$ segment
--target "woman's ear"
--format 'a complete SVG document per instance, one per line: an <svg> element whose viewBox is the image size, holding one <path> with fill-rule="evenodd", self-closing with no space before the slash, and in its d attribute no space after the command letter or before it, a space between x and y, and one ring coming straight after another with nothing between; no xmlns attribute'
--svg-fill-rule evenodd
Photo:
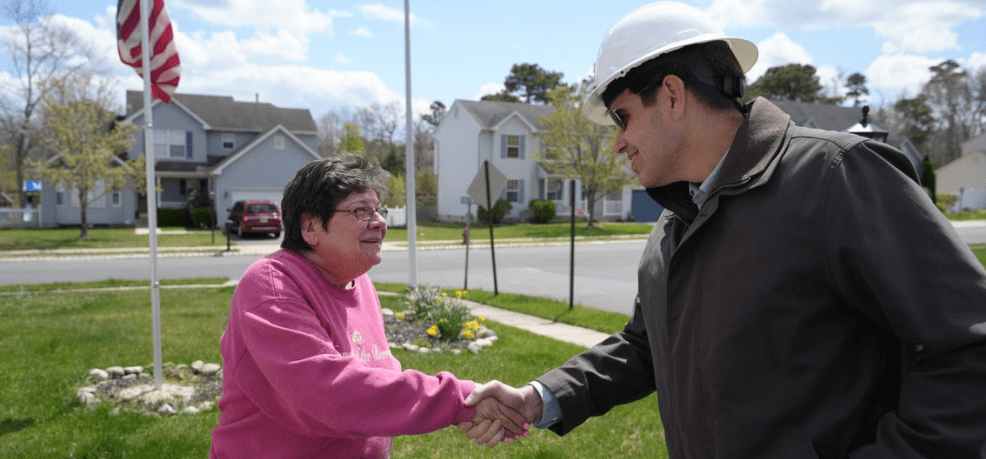
<svg viewBox="0 0 986 459"><path fill-rule="evenodd" d="M319 241L317 230L321 225L319 217L306 213L301 215L300 222L301 234L306 243L313 248L317 248Z"/></svg>

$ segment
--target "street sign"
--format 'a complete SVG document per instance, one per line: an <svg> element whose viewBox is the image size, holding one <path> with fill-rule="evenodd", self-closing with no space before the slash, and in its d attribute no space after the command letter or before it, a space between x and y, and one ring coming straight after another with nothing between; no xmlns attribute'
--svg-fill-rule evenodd
<svg viewBox="0 0 986 459"><path fill-rule="evenodd" d="M486 176L486 172L484 167L480 167L479 171L471 183L467 190L468 195L472 197L477 204L487 209L492 208L487 199ZM489 196L494 203L507 184L507 177L492 165L487 163L489 179Z"/></svg>
<svg viewBox="0 0 986 459"><path fill-rule="evenodd" d="M24 183L24 192L40 192L42 189L41 180L26 180Z"/></svg>

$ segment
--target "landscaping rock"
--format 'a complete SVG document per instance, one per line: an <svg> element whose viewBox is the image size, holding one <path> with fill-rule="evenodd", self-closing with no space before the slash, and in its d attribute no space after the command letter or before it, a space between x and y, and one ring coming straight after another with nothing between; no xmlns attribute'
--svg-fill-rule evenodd
<svg viewBox="0 0 986 459"><path fill-rule="evenodd" d="M109 378L109 373L105 370L94 368L89 371L89 376L93 377L98 381L103 381Z"/></svg>
<svg viewBox="0 0 986 459"><path fill-rule="evenodd" d="M207 363L202 366L200 370L201 374L206 375L213 375L219 372L221 368L221 366L217 364L213 363Z"/></svg>

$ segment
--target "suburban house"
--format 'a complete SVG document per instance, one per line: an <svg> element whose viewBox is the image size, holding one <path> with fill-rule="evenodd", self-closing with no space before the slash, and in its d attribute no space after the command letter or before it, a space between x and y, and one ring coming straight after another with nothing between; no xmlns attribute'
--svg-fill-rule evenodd
<svg viewBox="0 0 986 459"><path fill-rule="evenodd" d="M961 155L956 159L936 170L936 194L951 194L958 197L953 210L972 209L986 209L986 132L962 143L960 147Z"/></svg>
<svg viewBox="0 0 986 459"><path fill-rule="evenodd" d="M302 166L317 158L317 128L309 110L280 108L267 103L234 101L232 97L186 94L177 93L169 105L157 100L152 103L154 136L155 180L158 189L157 200L159 208L183 208L194 193L211 203L220 228L233 202L246 199L268 199L280 203L284 186ZM136 220L141 198L131 187L126 190L105 195L87 210L87 221L94 225L130 225ZM43 199L47 225L79 224L78 201L66 190L56 190L45 187ZM126 91L126 112L122 121L144 126L143 94L139 91ZM144 153L144 133L142 129L135 136L133 147L127 154L129 158L138 158Z"/></svg>
<svg viewBox="0 0 986 459"><path fill-rule="evenodd" d="M567 215L570 211L570 179L549 174L538 160L540 145L539 135L544 129L538 118L551 114L554 107L511 102L455 100L435 131L434 170L438 178L437 207L438 219L444 221L465 221L468 211L475 218L476 206L471 206L467 190L474 179L483 169L484 160L506 177L506 186L494 200L503 199L510 201L512 208L506 219L524 221L530 217L529 202L535 199L553 200L558 215ZM599 200L595 206L596 218L626 219L630 212L630 190L627 186L622 192L612 193ZM576 207L584 212L586 208L577 179L575 194Z"/></svg>

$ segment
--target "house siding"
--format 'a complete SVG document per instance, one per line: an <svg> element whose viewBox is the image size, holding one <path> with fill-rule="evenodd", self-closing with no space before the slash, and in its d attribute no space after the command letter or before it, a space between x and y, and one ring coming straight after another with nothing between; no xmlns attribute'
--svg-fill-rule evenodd
<svg viewBox="0 0 986 459"><path fill-rule="evenodd" d="M216 191L215 208L219 221L223 221L228 213L226 209L232 208L234 195L254 192L265 197L273 194L281 194L288 181L305 165L315 159L302 146L288 138L282 151L274 148L274 137L285 134L279 130L261 142L236 161L224 168L222 175L216 177ZM280 200L276 201L280 206Z"/></svg>

